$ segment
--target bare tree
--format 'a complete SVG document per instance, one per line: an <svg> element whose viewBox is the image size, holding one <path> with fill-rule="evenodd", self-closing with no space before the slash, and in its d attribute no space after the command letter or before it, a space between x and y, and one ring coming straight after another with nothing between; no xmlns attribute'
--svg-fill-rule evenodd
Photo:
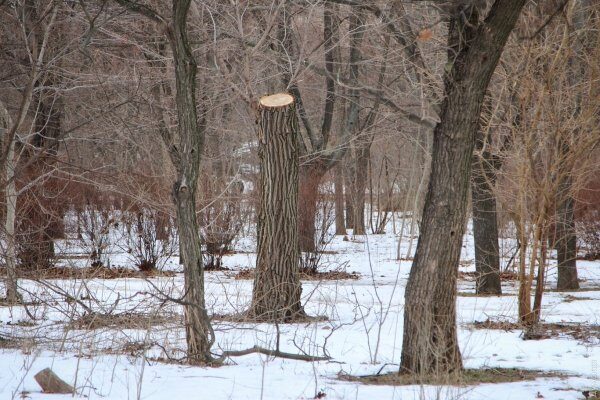
<svg viewBox="0 0 600 400"><path fill-rule="evenodd" d="M176 132L169 130L164 131L163 141L169 150L171 159L177 172L177 178L173 185L173 198L175 203L181 255L183 259L185 283L184 292L184 304L188 361L194 364L212 362L210 349L214 341L214 335L205 306L203 264L201 252L201 245L196 215L196 194L205 128L204 115L198 116L196 100L196 81L197 65L191 51L187 33L187 19L191 0L173 0L171 18L167 19L151 8L135 1L115 0L122 6L147 18L157 24L166 34L173 56L175 71L175 98L178 126Z"/></svg>
<svg viewBox="0 0 600 400"><path fill-rule="evenodd" d="M447 373L457 372L462 369L462 359L457 340L456 321L456 283L466 215L467 197L470 179L472 154L484 95L506 42L526 0L496 0L485 18L480 4L457 2L450 7L450 19L448 27L448 63L444 79L445 96L440 110L440 122L435 126L432 159L432 171L423 214L422 227L405 295L404 333L400 371L412 374Z"/></svg>

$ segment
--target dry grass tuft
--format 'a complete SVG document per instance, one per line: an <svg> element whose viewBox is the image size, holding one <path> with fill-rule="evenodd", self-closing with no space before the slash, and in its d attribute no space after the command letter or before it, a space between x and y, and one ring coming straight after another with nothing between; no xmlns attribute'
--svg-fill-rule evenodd
<svg viewBox="0 0 600 400"><path fill-rule="evenodd" d="M323 272L308 270L300 270L300 279L307 281L316 281L339 280L358 280L361 276L356 272L348 272L339 270L327 271ZM237 280L250 280L254 279L254 269L246 268L232 275Z"/></svg>
<svg viewBox="0 0 600 400"><path fill-rule="evenodd" d="M569 336L582 342L591 342L593 339L600 340L600 325L573 324L551 323L542 323L528 327L524 324L506 321L495 321L488 319L484 321L476 321L468 326L477 329L486 329L510 331L517 330L523 330L522 338L525 340L540 340L560 337L561 336Z"/></svg>
<svg viewBox="0 0 600 400"><path fill-rule="evenodd" d="M154 270L142 271L122 267L110 268L101 266L99 267L75 268L69 267L55 267L42 269L18 270L18 278L33 279L37 280L42 279L111 279L134 278L169 277L174 276L175 272ZM6 276L6 268L0 268L0 277Z"/></svg>
<svg viewBox="0 0 600 400"><path fill-rule="evenodd" d="M533 370L525 370L513 368L484 368L480 369L467 369L458 374L446 375L424 376L415 376L408 374L401 374L397 372L375 375L356 376L341 374L337 377L342 380L374 385L390 385L395 386L418 385L440 385L463 386L491 383L503 383L533 380L538 378L555 377L562 377L563 375L556 372L548 372Z"/></svg>
<svg viewBox="0 0 600 400"><path fill-rule="evenodd" d="M107 328L130 329L146 329L152 326L160 325L173 324L183 325L183 317L179 314L159 314L141 313L125 312L116 314L103 314L97 313L87 314L82 317L75 319L68 324L71 329L82 329L93 330Z"/></svg>

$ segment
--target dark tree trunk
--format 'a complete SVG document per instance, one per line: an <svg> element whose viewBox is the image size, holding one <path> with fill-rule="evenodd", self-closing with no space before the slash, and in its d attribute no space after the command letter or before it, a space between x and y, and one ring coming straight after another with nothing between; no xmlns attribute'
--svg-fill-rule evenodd
<svg viewBox="0 0 600 400"><path fill-rule="evenodd" d="M353 234L358 235L366 235L365 220L365 206L366 192L368 177L368 170L370 154L369 148L361 148L357 149L354 185L353 197L354 223L354 227Z"/></svg>
<svg viewBox="0 0 600 400"><path fill-rule="evenodd" d="M476 148L484 153L473 156L473 160L471 186L472 200L473 230L475 251L476 281L476 294L483 294L500 295L501 291L499 247L496 202L493 190L496 175L492 155L483 149L484 139L479 136L476 141ZM484 135L480 130L478 136Z"/></svg>
<svg viewBox="0 0 600 400"><path fill-rule="evenodd" d="M300 303L301 289L299 274L298 201L298 124L293 96L286 94L277 94L260 98L258 116L259 129L258 133L260 166L259 199L257 242L257 257L252 302L249 315L260 320L275 321L287 321L304 314Z"/></svg>
<svg viewBox="0 0 600 400"><path fill-rule="evenodd" d="M335 219L336 235L346 235L346 231L344 213L344 191L343 178L341 169L341 165L338 163L334 168L334 181L335 203Z"/></svg>
<svg viewBox="0 0 600 400"><path fill-rule="evenodd" d="M319 186L326 169L318 162L309 164L300 168L299 189L298 218L299 216L299 240L300 250L306 252L316 252L316 228L315 224L319 198Z"/></svg>
<svg viewBox="0 0 600 400"><path fill-rule="evenodd" d="M576 263L577 249L577 243L575 231L574 204L574 200L571 194L572 188L572 180L571 176L565 176L559 188L559 193L564 193L564 197L559 203L556 218L556 242L558 270L557 290L574 290L579 289L578 275Z"/></svg>
<svg viewBox="0 0 600 400"><path fill-rule="evenodd" d="M345 198L345 223L346 229L354 229L354 216L353 201L354 179L354 168L351 164L350 160L347 160L347 167L344 172L343 176L344 180Z"/></svg>
<svg viewBox="0 0 600 400"><path fill-rule="evenodd" d="M472 163L472 154L484 95L505 43L514 26L525 0L496 0L484 22L480 21L479 10L474 6L453 9L448 34L450 67L446 71L444 79L445 95L441 108L440 121L435 127L432 157L432 172L426 197L419 239L405 294L404 333L400 371L412 374L446 374L462 371L462 359L458 345L456 323L456 287L460 254L465 225L467 202Z"/></svg>
<svg viewBox="0 0 600 400"><path fill-rule="evenodd" d="M159 123L160 133L176 170L177 178L173 186L173 194L179 238L180 257L184 270L184 316L186 335L188 361L192 364L205 364L213 361L210 350L214 340L214 333L205 307L204 290L204 269L201 252L201 244L196 216L196 195L200 164L205 132L205 118L203 114L199 122L196 104L196 81L197 65L190 48L187 33L187 17L191 0L172 0L172 21L167 21L149 7L143 6L132 0L115 0L120 4L132 11L140 14L156 23L166 32L173 55L175 74L175 100L178 124L176 134Z"/></svg>
<svg viewBox="0 0 600 400"><path fill-rule="evenodd" d="M575 228L572 167L563 166L561 173L561 180L558 190L558 206L556 218L557 240L556 244L558 263L558 273L557 290L573 290L579 288L576 260L577 250L577 243ZM573 56L569 61L569 80L573 87L580 86L586 75L586 64L581 61L585 58L584 51L586 46L593 46L595 34L593 36L583 37L576 37L571 45ZM584 29L590 16L592 0L579 0L575 5L572 16L572 26L575 31ZM577 117L581 112L582 95L577 94L574 113ZM570 149L567 141L561 143L560 151L567 160ZM579 135L579 129L574 129L574 135Z"/></svg>
<svg viewBox="0 0 600 400"><path fill-rule="evenodd" d="M184 263L184 312L188 358L189 362L193 364L208 363L212 361L210 350L215 338L206 309L204 295L204 280L200 238L196 216L196 192L204 135L204 119L199 123L196 107L196 62L191 52L187 35L187 16L191 0L173 0L173 19L171 27L168 32L175 65L176 90L175 99L177 108L179 147L172 155L177 171L177 180L174 185L173 194L175 203L181 255ZM167 147L172 148L172 143L166 142Z"/></svg>

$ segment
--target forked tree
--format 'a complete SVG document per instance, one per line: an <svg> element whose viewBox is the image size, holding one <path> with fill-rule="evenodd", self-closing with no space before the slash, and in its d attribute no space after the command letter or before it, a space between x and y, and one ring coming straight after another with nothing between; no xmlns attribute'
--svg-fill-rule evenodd
<svg viewBox="0 0 600 400"><path fill-rule="evenodd" d="M299 163L298 124L294 96L284 93L261 97L258 108L258 140L260 164L259 200L257 242L257 256L252 303L248 315L259 320L278 321L286 321L303 314L300 301L301 287L299 276L299 264L300 258L298 236L298 173Z"/></svg>
<svg viewBox="0 0 600 400"><path fill-rule="evenodd" d="M506 42L516 22L526 0L495 0L487 16L482 15L486 5L479 2L452 2L448 9L449 16L448 31L448 59L444 77L444 96L441 108L440 119L434 130L431 177L425 201L420 235L405 294L404 333L400 372L416 375L439 374L448 374L462 371L462 359L457 340L456 313L456 287L460 254L465 226L468 193L471 173L472 157L484 95Z"/></svg>

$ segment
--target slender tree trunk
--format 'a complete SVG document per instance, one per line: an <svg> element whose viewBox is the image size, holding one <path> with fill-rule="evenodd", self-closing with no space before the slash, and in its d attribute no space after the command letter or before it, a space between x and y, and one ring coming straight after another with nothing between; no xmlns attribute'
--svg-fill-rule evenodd
<svg viewBox="0 0 600 400"><path fill-rule="evenodd" d="M432 172L426 197L420 234L416 252L405 293L404 333L400 371L412 374L446 374L462 371L462 359L458 345L456 323L456 287L461 247L464 233L473 148L484 95L505 43L514 26L525 0L497 0L489 11L489 15L481 23L478 8L473 5L466 10L457 8L452 11L448 35L450 68L445 73L445 97L441 106L440 121L435 127L432 156Z"/></svg>
<svg viewBox="0 0 600 400"><path fill-rule="evenodd" d="M520 321L526 321L527 316L531 314L531 287L527 273L527 268L526 263L528 243L529 241L526 232L526 228L524 225L524 219L519 215L517 226L518 235L520 243L519 252L519 267L518 271L519 279L518 302L518 313Z"/></svg>
<svg viewBox="0 0 600 400"><path fill-rule="evenodd" d="M369 149L361 148L357 150L354 186L354 192L353 196L354 202L353 206L354 214L354 228L353 235L366 235L365 220L365 211L366 189L368 181L368 168L370 153Z"/></svg>
<svg viewBox="0 0 600 400"><path fill-rule="evenodd" d="M353 206L354 200L353 201L354 191L354 182L355 178L354 171L355 168L351 160L346 159L346 166L343 177L344 178L345 198L345 205L346 229L354 229L354 210Z"/></svg>
<svg viewBox="0 0 600 400"><path fill-rule="evenodd" d="M341 169L341 165L339 162L334 168L334 181L335 203L335 219L336 235L346 235L346 231L344 213L344 191L343 178Z"/></svg>
<svg viewBox="0 0 600 400"><path fill-rule="evenodd" d="M286 94L277 94L260 98L258 116L259 127L258 136L259 142L260 176L259 192L260 202L258 214L257 257L252 302L249 315L260 320L275 321L287 321L304 314L300 303L301 289L299 274L298 203L298 124L293 96Z"/></svg>
<svg viewBox="0 0 600 400"><path fill-rule="evenodd" d="M214 335L206 309L204 295L204 275L200 239L196 217L196 193L200 162L204 138L204 120L199 124L195 100L197 66L189 45L187 34L187 16L191 0L173 0L173 13L172 30L169 30L169 39L173 54L175 67L176 89L175 99L177 108L179 144L176 165L178 179L175 183L173 192L175 203L181 254L184 261L184 299L186 303L184 307L188 359L193 365L212 362L210 349L214 341ZM166 143L168 147L172 143Z"/></svg>
<svg viewBox="0 0 600 400"><path fill-rule="evenodd" d="M196 195L200 164L204 141L206 123L204 113L199 121L196 105L196 84L197 64L190 47L187 32L187 18L191 0L172 0L172 21L167 21L147 6L140 7L137 1L129 0L115 0L120 4L133 12L140 14L158 24L160 28L166 32L173 55L175 75L175 100L178 126L176 135L170 130L159 123L159 129L164 143L168 150L177 173L177 179L174 183L172 192L176 210L177 225L179 236L180 257L184 270L184 319L185 323L188 361L192 364L205 364L213 361L210 350L214 340L214 333L206 309L204 295L204 270L201 251L201 244L196 216Z"/></svg>
<svg viewBox="0 0 600 400"><path fill-rule="evenodd" d="M407 259L411 257L413 253L413 245L415 234L415 227L420 225L423 211L423 204L422 202L425 196L425 190L428 186L430 178L432 165L431 152L431 148L432 144L431 139L431 135L426 135L425 140L421 140L421 145L425 150L423 153L424 158L423 167L423 171L420 177L419 184L416 192L415 193L411 217L409 243L406 255Z"/></svg>
<svg viewBox="0 0 600 400"><path fill-rule="evenodd" d="M7 144L7 156L5 165L4 178L6 183L4 192L5 198L5 219L4 224L6 239L6 250L5 259L7 274L5 283L6 293L6 299L10 304L15 304L21 302L21 297L18 291L16 250L15 239L15 222L17 193L14 178L14 142ZM0 130L2 134L0 143L8 138L7 132L11 124L10 116L2 104L0 104Z"/></svg>
<svg viewBox="0 0 600 400"><path fill-rule="evenodd" d="M473 229L475 251L476 281L476 294L501 295L500 266L496 201L492 186L495 180L495 173L488 151L480 155L474 155L473 160L473 175L471 181ZM477 138L476 146L480 151L483 147L483 138ZM478 135L484 135L480 131Z"/></svg>

